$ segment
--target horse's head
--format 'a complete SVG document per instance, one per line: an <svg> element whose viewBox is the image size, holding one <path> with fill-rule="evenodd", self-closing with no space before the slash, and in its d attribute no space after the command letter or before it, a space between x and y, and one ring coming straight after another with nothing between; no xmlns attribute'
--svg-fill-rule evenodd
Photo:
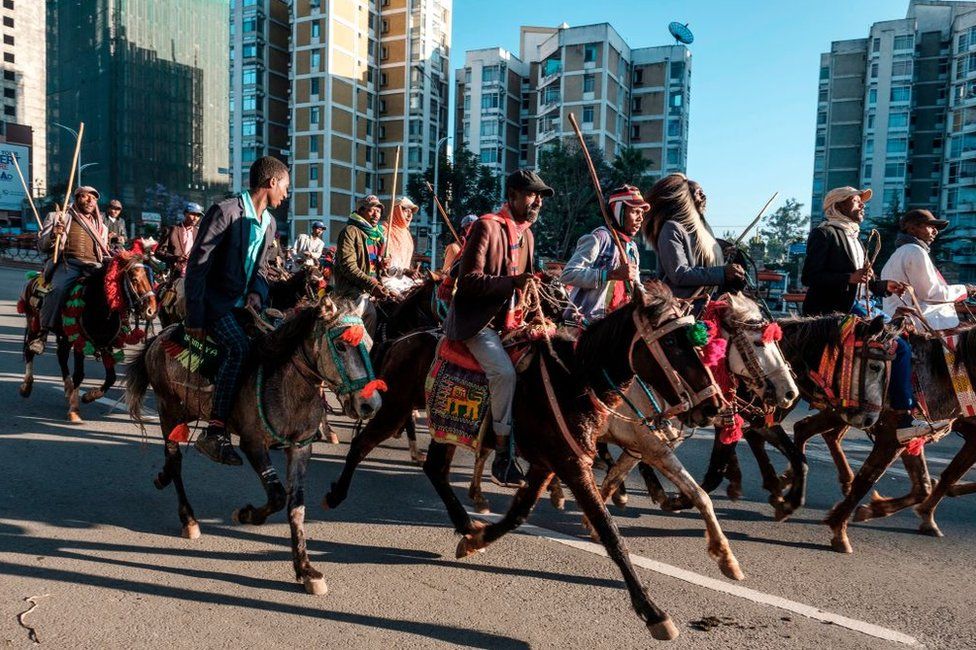
<svg viewBox="0 0 976 650"><path fill-rule="evenodd" d="M703 342L697 339L703 327L690 313L690 305L676 299L662 282L648 283L647 292L635 290L632 297L633 310L632 315L636 328L636 333L631 343L631 360L635 374L655 390L665 402L662 407L666 415L674 415L690 426L703 426L709 424L724 405L720 389L711 373L705 365L698 348Z"/></svg>
<svg viewBox="0 0 976 650"><path fill-rule="evenodd" d="M383 402L379 392L386 389L385 383L375 378L369 356L372 341L364 326L361 313L346 304L341 308L326 296L318 306L319 316L310 341L317 371L339 398L345 415L355 420L368 419L375 415Z"/></svg>
<svg viewBox="0 0 976 650"><path fill-rule="evenodd" d="M839 412L844 421L858 429L867 429L877 423L884 403L890 377L890 368L895 352L898 337L901 333L899 328L885 324L883 315L870 320L858 319L853 332L853 352L846 352L852 356L850 376L845 380L851 384L849 389L845 387L843 363L846 346L852 345L842 334L840 360L837 378L841 398L848 393L847 403L841 402Z"/></svg>
<svg viewBox="0 0 976 650"><path fill-rule="evenodd" d="M157 314L157 301L145 257L136 253L120 252L112 258L106 271L105 280L105 292L110 307L117 310L128 309L136 313L144 320L149 321Z"/></svg>
<svg viewBox="0 0 976 650"><path fill-rule="evenodd" d="M569 292L556 273L542 272L539 275L539 289L542 311L551 320L558 321L562 319L564 310L570 305Z"/></svg>
<svg viewBox="0 0 976 650"><path fill-rule="evenodd" d="M714 317L722 338L728 341L727 355L729 371L737 378L743 381L756 398L767 404L774 404L781 408L789 408L799 396L799 390L794 380L792 371L779 346L782 333L779 325L766 319L756 302L742 293L737 292L724 294L719 300L710 303L706 311Z"/></svg>

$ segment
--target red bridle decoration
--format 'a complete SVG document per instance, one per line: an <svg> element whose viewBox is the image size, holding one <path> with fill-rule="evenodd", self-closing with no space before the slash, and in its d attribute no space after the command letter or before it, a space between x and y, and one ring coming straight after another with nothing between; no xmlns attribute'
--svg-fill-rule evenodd
<svg viewBox="0 0 976 650"><path fill-rule="evenodd" d="M106 270L104 281L104 288L107 302L110 309L114 311L120 311L124 309L125 305L121 283L123 279L124 270L123 266L123 262L127 262L132 258L127 255L120 254L113 258Z"/></svg>
<svg viewBox="0 0 976 650"><path fill-rule="evenodd" d="M362 341L365 335L365 329L363 325L352 325L344 330L337 339L355 347L359 345Z"/></svg>
<svg viewBox="0 0 976 650"><path fill-rule="evenodd" d="M727 358L728 341L720 336L719 322L728 308L728 303L721 301L712 301L707 304L700 319L708 328L709 340L702 350L703 363L709 368L727 403L734 403L736 388L736 381L729 369ZM721 443L727 445L736 442L742 438L744 420L737 412L721 415L716 428L716 433Z"/></svg>
<svg viewBox="0 0 976 650"><path fill-rule="evenodd" d="M366 384L361 390L360 395L363 399L371 399L376 391L386 392L388 389L386 382L381 379L374 379Z"/></svg>
<svg viewBox="0 0 976 650"><path fill-rule="evenodd" d="M763 331L761 339L762 343L767 344L779 341L782 339L783 334L779 324L775 322L770 322Z"/></svg>

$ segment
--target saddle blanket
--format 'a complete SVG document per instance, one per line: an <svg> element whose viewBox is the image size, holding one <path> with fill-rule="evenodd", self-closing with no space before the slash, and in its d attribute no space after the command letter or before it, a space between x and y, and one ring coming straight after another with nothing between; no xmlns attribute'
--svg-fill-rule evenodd
<svg viewBox="0 0 976 650"><path fill-rule="evenodd" d="M976 395L971 380L964 364L957 364L955 351L958 343L958 335L946 336L946 344L943 348L953 387L961 410L965 417L971 417L976 416Z"/></svg>
<svg viewBox="0 0 976 650"><path fill-rule="evenodd" d="M214 341L208 336L206 341L202 342L192 337L187 336L184 326L180 323L162 344L168 356L178 361L182 367L190 372L198 374L212 383L216 376L219 366L219 349Z"/></svg>

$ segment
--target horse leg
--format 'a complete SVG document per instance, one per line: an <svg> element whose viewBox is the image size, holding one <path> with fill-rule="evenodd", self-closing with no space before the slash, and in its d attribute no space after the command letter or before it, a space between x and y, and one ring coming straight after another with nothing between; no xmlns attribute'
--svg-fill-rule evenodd
<svg viewBox="0 0 976 650"><path fill-rule="evenodd" d="M745 431L744 436L747 443L756 460L762 479L762 486L769 494L768 502L776 509L776 520L781 521L779 516L784 499L781 490L779 477L771 460L765 448L765 440L757 430L750 428Z"/></svg>
<svg viewBox="0 0 976 650"><path fill-rule="evenodd" d="M735 449L736 443L724 444L719 440L718 433L716 432L707 470L700 486L707 493L714 491L723 481L735 455ZM694 505L692 500L685 492L680 492L676 495L669 496L661 506L664 510L673 512L690 508ZM738 493L730 488L730 497L741 497L741 473L739 473L739 484ZM734 477L737 469L732 472ZM736 467L739 465L735 459Z"/></svg>
<svg viewBox="0 0 976 650"><path fill-rule="evenodd" d="M267 497L267 502L259 507L255 507L249 503L233 512L232 519L237 523L256 525L262 525L270 515L285 508L287 497L286 491L279 478L277 472L271 463L268 451L264 444L263 440L252 440L241 436L240 447L254 470L259 476Z"/></svg>
<svg viewBox="0 0 976 650"><path fill-rule="evenodd" d="M600 493L604 503L615 495L617 489L625 480L632 470L640 461L640 458L625 450L611 467L600 487ZM595 531L590 525L584 514L582 521L583 526L590 534L593 541L599 542Z"/></svg>
<svg viewBox="0 0 976 650"><path fill-rule="evenodd" d="M462 558L467 557L484 548L504 535L520 526L527 519L539 497L546 488L553 475L552 471L539 465L531 465L525 479L525 484L517 490L507 512L500 521L478 529L464 535L456 547L456 558Z"/></svg>
<svg viewBox="0 0 976 650"><path fill-rule="evenodd" d="M913 508L922 521L919 528L920 533L935 537L942 537L942 533L935 521L934 514L937 507L946 494L950 494L953 486L967 490L975 484L954 485L976 462L976 425L971 425L966 420L957 423L956 428L964 436L964 444L941 474L937 483L925 500Z"/></svg>
<svg viewBox="0 0 976 650"><path fill-rule="evenodd" d="M401 430L412 411L404 410L402 405L395 405L385 402L377 413L358 434L352 438L343 468L338 480L332 483L330 490L322 500L322 507L327 510L336 508L346 499L353 476L357 467L378 445L392 437L394 432Z"/></svg>
<svg viewBox="0 0 976 650"><path fill-rule="evenodd" d="M608 476L610 475L617 461L614 460L612 455L606 442L599 442L597 445L597 457L605 467ZM628 499L625 483L620 483L617 489L611 493L615 505L622 508L626 506Z"/></svg>
<svg viewBox="0 0 976 650"><path fill-rule="evenodd" d="M801 454L805 454L806 446L812 438L838 426L843 426L835 416L826 412L819 412L799 420L793 428L794 445ZM792 473L793 469L789 467L781 477L781 490L791 487L793 479Z"/></svg>
<svg viewBox="0 0 976 650"><path fill-rule="evenodd" d="M25 373L22 383L19 388L19 393L23 398L27 398L31 395L34 381L34 369L33 369L35 353L28 348L27 339L25 334L23 350L25 365Z"/></svg>
<svg viewBox="0 0 976 650"><path fill-rule="evenodd" d="M411 415L407 420L405 426L411 458L415 463L422 466L426 459L426 452L418 449L416 430L416 424L412 412Z"/></svg>
<svg viewBox="0 0 976 650"><path fill-rule="evenodd" d="M923 451L919 456L913 456L902 453L901 459L911 480L912 486L908 494L897 498L884 498L876 490L871 492L870 503L858 506L854 514L854 521L858 522L878 518L887 517L905 508L921 503L932 492L932 485Z"/></svg>
<svg viewBox="0 0 976 650"><path fill-rule="evenodd" d="M485 526L482 522L472 520L450 485L449 478L451 463L456 449L455 445L432 441L428 450L428 454L423 469L425 474L444 503L451 521L458 533L463 535L473 533Z"/></svg>
<svg viewBox="0 0 976 650"><path fill-rule="evenodd" d="M976 493L976 483L972 482L966 483L957 483L948 487L946 494L951 497L957 497L966 495Z"/></svg>
<svg viewBox="0 0 976 650"><path fill-rule="evenodd" d="M632 606L647 626L653 638L660 640L671 640L678 636L679 631L667 615L651 601L632 564L624 540L600 496L591 470L578 462L563 461L557 469L557 474L572 492L578 505L596 531L608 555L621 571L631 598Z"/></svg>
<svg viewBox="0 0 976 650"><path fill-rule="evenodd" d="M732 501L737 501L742 498L743 494L742 485L742 476L738 458L734 445L731 450L726 469L724 473L726 479L728 480L727 493L728 498Z"/></svg>
<svg viewBox="0 0 976 650"><path fill-rule="evenodd" d="M302 582L307 593L315 595L325 595L328 590L323 574L312 566L308 556L304 522L305 516L305 504L304 485L307 466L312 454L312 444L300 448L286 447L287 507L291 536L293 563L296 579Z"/></svg>
<svg viewBox="0 0 976 650"><path fill-rule="evenodd" d="M549 490L550 502L553 507L558 510L563 510L565 507L565 495L561 483L557 477L554 477L549 484Z"/></svg>
<svg viewBox="0 0 976 650"><path fill-rule="evenodd" d="M188 539L196 539L200 537L200 528L188 499L182 477L182 454L178 443L170 441L166 438L170 432L180 422L170 416L172 410L166 402L159 400L158 407L160 422L164 440L164 449L165 459L163 468L154 480L154 484L157 489L164 489L172 482L176 491L179 505L178 512L181 523L181 537Z"/></svg>
<svg viewBox="0 0 976 650"><path fill-rule="evenodd" d="M846 496L829 511L823 522L832 530L831 549L843 553L853 553L847 534L847 522L856 506L903 450L901 446L886 439L894 439L894 432L885 431L878 434L871 451L851 483L850 489Z"/></svg>
<svg viewBox="0 0 976 650"><path fill-rule="evenodd" d="M109 356L104 356L102 360L105 373L105 380L101 386L85 392L82 396L82 403L87 404L102 398L115 383L117 379L117 374L115 368L115 359Z"/></svg>
<svg viewBox="0 0 976 650"><path fill-rule="evenodd" d="M805 456L797 447L780 424L776 424L765 431L763 438L772 445L788 459L792 480L787 494L784 501L777 506L776 521L783 521L805 504L805 496L809 471Z"/></svg>
<svg viewBox="0 0 976 650"><path fill-rule="evenodd" d="M663 508L668 498L668 495L656 474L651 466L643 462L638 462L638 471L644 481L647 488L648 492L654 503Z"/></svg>
<svg viewBox="0 0 976 650"><path fill-rule="evenodd" d="M475 459L471 481L468 491L468 495L474 506L476 512L480 514L485 514L490 512L490 506L481 489L484 470L487 460L492 452L490 448L481 447Z"/></svg>
<svg viewBox="0 0 976 650"><path fill-rule="evenodd" d="M844 426L840 427L836 427L824 433L823 438L828 448L837 471L838 480L842 493L846 495L850 492L854 474L842 446L842 441L849 427Z"/></svg>
<svg viewBox="0 0 976 650"><path fill-rule="evenodd" d="M70 380L71 386L69 391L66 381L66 396L69 408L68 415L68 420L73 423L78 424L84 423L80 415L80 388L84 380L84 353L74 350L73 354L74 368L74 372ZM67 365L64 370L67 371Z"/></svg>

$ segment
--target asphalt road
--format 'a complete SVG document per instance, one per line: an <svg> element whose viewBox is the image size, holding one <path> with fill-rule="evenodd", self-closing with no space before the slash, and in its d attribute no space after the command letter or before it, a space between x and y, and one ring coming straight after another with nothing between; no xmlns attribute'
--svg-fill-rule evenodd
<svg viewBox="0 0 976 650"><path fill-rule="evenodd" d="M307 596L292 579L288 526L283 512L261 527L234 525L230 513L247 502L262 503L263 491L250 469L217 466L189 449L183 472L204 535L196 541L180 539L175 493L151 485L163 459L158 428L143 436L120 408L109 413L121 390L83 408L85 425L68 425L53 353L38 359L34 396L20 399L22 321L14 310L24 271L0 268L0 647L34 647L16 617L30 606L24 598L46 595L26 619L46 647L345 647L623 648L656 644L632 610L618 570L588 543L572 498L563 513L541 501L528 527L469 559L454 560L456 538L434 492L406 452L405 441L391 441L364 464L342 509L326 513L317 505L337 473L348 446L317 443L308 478L308 530L312 560L326 576L330 590L326 596ZM976 647L974 586L976 499L948 499L938 512L944 540L918 536L916 518L909 510L886 520L851 525L852 557L833 553L821 519L840 494L824 447L816 441L811 452L811 489L807 507L786 523L774 523L748 450L740 450L746 496L736 503L716 492L714 504L747 578L742 584L724 579L704 551L703 527L697 514L659 512L634 480L627 510L612 509L652 599L669 612L682 634L671 647L827 648ZM700 477L711 442L700 432L679 451L692 472ZM960 445L952 436L930 451L933 472L940 470ZM891 472L878 486L885 495L903 494L909 486L902 473ZM452 479L459 492L467 485L472 458L461 452ZM855 464L867 454L866 438L853 435L848 447ZM507 495L487 484L494 511L503 511ZM334 424L342 439L349 440L351 424L340 420ZM100 366L90 361L89 372L100 379ZM284 464L280 452L273 452L280 471Z"/></svg>

